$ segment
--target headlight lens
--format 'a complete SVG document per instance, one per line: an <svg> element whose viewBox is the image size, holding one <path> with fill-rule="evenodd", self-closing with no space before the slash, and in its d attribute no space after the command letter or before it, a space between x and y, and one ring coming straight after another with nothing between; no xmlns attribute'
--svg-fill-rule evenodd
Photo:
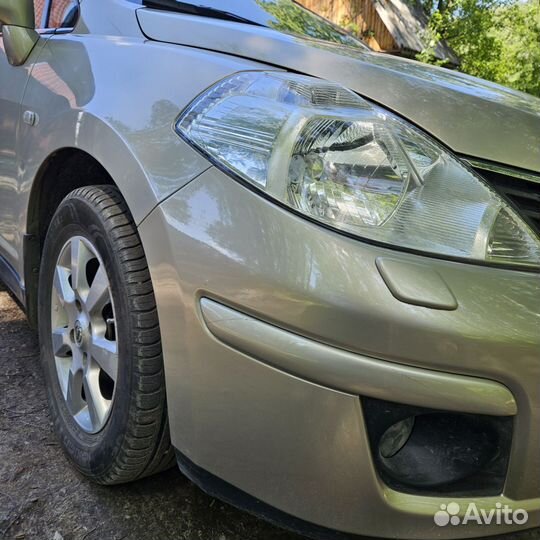
<svg viewBox="0 0 540 540"><path fill-rule="evenodd" d="M540 242L536 235L506 202L441 146L418 129L339 85L314 78L278 72L244 72L223 80L197 98L183 113L177 123L177 131L195 146L221 165L276 200L320 222L363 238L391 245L441 255L499 263L538 266L540 262Z"/></svg>

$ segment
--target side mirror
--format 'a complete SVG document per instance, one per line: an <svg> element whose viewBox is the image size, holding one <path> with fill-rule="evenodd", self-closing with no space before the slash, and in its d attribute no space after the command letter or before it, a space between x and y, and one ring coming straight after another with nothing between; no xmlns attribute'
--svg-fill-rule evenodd
<svg viewBox="0 0 540 540"><path fill-rule="evenodd" d="M0 23L2 23L2 30L6 53L8 59L11 65L18 66L24 64L39 39L39 35L35 30L34 0L0 0Z"/></svg>

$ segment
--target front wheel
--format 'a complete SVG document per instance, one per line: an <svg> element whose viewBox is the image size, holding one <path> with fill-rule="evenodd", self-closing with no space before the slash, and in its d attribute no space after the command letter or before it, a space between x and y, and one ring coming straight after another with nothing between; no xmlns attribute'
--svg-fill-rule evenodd
<svg viewBox="0 0 540 540"><path fill-rule="evenodd" d="M39 326L41 354L53 424L68 457L83 474L100 483L109 484L128 482L170 467L175 461L169 438L162 354L158 318L150 275L140 239L129 211L118 190L109 186L94 186L75 190L65 198L54 215L46 237L39 282Z"/></svg>

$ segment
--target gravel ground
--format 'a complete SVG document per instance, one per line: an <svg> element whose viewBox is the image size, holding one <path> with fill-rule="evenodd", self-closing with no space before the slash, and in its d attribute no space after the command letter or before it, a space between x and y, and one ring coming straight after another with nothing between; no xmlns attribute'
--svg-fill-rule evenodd
<svg viewBox="0 0 540 540"><path fill-rule="evenodd" d="M303 540L298 536L278 529L205 495L175 469L155 477L124 486L110 487L97 486L87 481L72 469L61 451L51 430L39 363L36 335L29 328L22 312L0 282L0 539L79 540ZM504 540L540 540L540 528L520 535L506 536Z"/></svg>

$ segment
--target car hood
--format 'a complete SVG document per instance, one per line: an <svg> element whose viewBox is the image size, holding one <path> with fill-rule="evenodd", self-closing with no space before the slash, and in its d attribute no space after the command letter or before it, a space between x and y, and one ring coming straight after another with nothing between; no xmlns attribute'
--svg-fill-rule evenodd
<svg viewBox="0 0 540 540"><path fill-rule="evenodd" d="M474 158L496 162L540 173L540 99L485 81L449 70L379 53L291 36L271 29L245 24L143 8L137 12L141 28L149 39L201 48L244 57L266 63L278 68L287 69L337 82L401 115L430 133L456 152Z"/></svg>

